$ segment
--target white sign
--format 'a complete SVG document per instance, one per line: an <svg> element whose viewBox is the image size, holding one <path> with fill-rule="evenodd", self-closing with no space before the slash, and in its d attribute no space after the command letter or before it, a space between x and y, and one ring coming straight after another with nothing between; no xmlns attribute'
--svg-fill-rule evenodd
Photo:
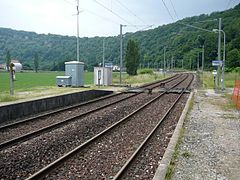
<svg viewBox="0 0 240 180"><path fill-rule="evenodd" d="M215 70L213 70L212 74L215 75L217 75L217 71Z"/></svg>

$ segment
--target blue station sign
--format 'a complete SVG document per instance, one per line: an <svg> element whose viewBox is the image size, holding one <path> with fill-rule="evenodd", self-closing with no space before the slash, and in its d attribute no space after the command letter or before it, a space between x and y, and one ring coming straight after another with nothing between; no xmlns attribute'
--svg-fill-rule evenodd
<svg viewBox="0 0 240 180"><path fill-rule="evenodd" d="M222 66L222 61L220 60L213 60L212 62L212 66Z"/></svg>

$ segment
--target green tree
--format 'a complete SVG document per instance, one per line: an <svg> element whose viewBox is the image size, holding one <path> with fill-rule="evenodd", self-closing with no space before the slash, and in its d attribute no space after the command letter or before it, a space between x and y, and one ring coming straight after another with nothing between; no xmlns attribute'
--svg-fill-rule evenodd
<svg viewBox="0 0 240 180"><path fill-rule="evenodd" d="M139 65L140 58L139 49L138 43L132 39L129 39L128 43L127 44L126 55L125 60L126 64L127 72L129 75L137 75L137 69Z"/></svg>
<svg viewBox="0 0 240 180"><path fill-rule="evenodd" d="M6 58L6 62L5 60L6 64L6 67L9 72L9 68L11 60L11 56L9 51L7 51Z"/></svg>
<svg viewBox="0 0 240 180"><path fill-rule="evenodd" d="M149 66L150 57L147 53L143 55L145 56L143 57L144 61L144 67L146 67L146 65L149 69L148 64Z"/></svg>
<svg viewBox="0 0 240 180"><path fill-rule="evenodd" d="M38 54L35 54L34 57L34 69L36 73L38 72L39 68L39 59Z"/></svg>
<svg viewBox="0 0 240 180"><path fill-rule="evenodd" d="M240 52L239 50L235 48L236 49L231 50L227 55L226 63L227 67L231 68L240 67Z"/></svg>

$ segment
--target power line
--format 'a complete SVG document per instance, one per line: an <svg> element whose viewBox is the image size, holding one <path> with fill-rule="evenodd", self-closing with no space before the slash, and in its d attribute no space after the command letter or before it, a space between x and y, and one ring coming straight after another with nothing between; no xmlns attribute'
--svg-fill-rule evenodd
<svg viewBox="0 0 240 180"><path fill-rule="evenodd" d="M126 9L127 9L128 12L137 18L137 19L145 24L145 22L139 17L134 13L125 5L118 0L116 0L120 5Z"/></svg>
<svg viewBox="0 0 240 180"><path fill-rule="evenodd" d="M169 10L164 1L165 0L162 0L163 3L169 15L172 19L174 21L175 21Z"/></svg>
<svg viewBox="0 0 240 180"><path fill-rule="evenodd" d="M134 25L126 20L116 13L107 7L100 3L96 0L92 0L95 2L110 12L122 20L129 24L134 26Z"/></svg>
<svg viewBox="0 0 240 180"><path fill-rule="evenodd" d="M172 0L170 0L170 2L174 11L176 18L179 19L174 6L172 2Z"/></svg>

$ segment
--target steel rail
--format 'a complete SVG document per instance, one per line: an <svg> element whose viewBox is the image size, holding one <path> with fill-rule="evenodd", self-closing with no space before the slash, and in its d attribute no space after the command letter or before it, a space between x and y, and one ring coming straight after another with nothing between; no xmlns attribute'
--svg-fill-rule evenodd
<svg viewBox="0 0 240 180"><path fill-rule="evenodd" d="M116 180L122 177L129 167L133 161L141 151L153 135L162 123L168 116L179 101L182 96L183 95L185 90L189 87L193 80L193 75L191 75L192 77L189 83L186 88L184 88L181 92L181 93L173 103L166 113L164 115L159 121L156 125L144 140L137 149L132 155L126 162L118 172L113 178L113 180Z"/></svg>
<svg viewBox="0 0 240 180"><path fill-rule="evenodd" d="M160 80L157 80L159 81L156 81L152 83L148 83L144 85L137 87L136 89L140 88L144 88L148 86L152 86L156 84L162 83L164 81ZM163 79L165 80L164 83L165 81L170 82L169 80L174 80L180 77L181 77L182 74L176 74L176 75Z"/></svg>
<svg viewBox="0 0 240 180"><path fill-rule="evenodd" d="M56 129L72 122L79 118L81 118L92 113L100 110L118 103L131 98L138 95L142 93L143 92L139 92L132 95L133 96L126 97L122 99L109 103L103 106L99 107L96 108L72 117L66 119L62 121L51 124L52 125L45 126L36 130L12 139L0 143L0 150L5 149L16 144L29 140L31 138L37 137L38 136L42 134L51 130ZM86 101L85 105L87 103ZM117 95L119 95L118 93Z"/></svg>
<svg viewBox="0 0 240 180"><path fill-rule="evenodd" d="M79 146L70 151L53 162L43 168L26 179L29 180L38 179L43 177L44 176L45 176L55 168L62 164L63 163L67 160L72 157L88 145L92 143L99 138L104 135L111 130L116 127L123 122L124 122L137 113L155 101L168 92L166 91L149 101L143 105L133 112L129 114L112 125L106 129L96 135L83 143ZM187 77L185 77L185 78L171 87L172 88L176 87L178 85L184 81Z"/></svg>
<svg viewBox="0 0 240 180"><path fill-rule="evenodd" d="M81 118L92 113L100 110L118 103L125 100L129 99L140 94L141 92L140 93L136 93L131 96L109 103L103 106L99 107L96 108L80 114L74 116L66 119L62 121L51 124L52 125L45 126L41 128L36 130L12 139L5 141L0 144L0 150L1 150L27 140L31 138L35 137L51 130L61 127L74 121L79 118Z"/></svg>
<svg viewBox="0 0 240 180"><path fill-rule="evenodd" d="M160 82L155 84L149 85L150 87L145 86L147 87L144 87L144 89L150 89L151 89L151 90L155 88L156 88L162 84L162 82ZM163 83L167 83L182 77L183 75L182 74L178 76L174 76L176 77L168 80L165 80L167 81ZM159 83L160 83L160 84L159 85Z"/></svg>

